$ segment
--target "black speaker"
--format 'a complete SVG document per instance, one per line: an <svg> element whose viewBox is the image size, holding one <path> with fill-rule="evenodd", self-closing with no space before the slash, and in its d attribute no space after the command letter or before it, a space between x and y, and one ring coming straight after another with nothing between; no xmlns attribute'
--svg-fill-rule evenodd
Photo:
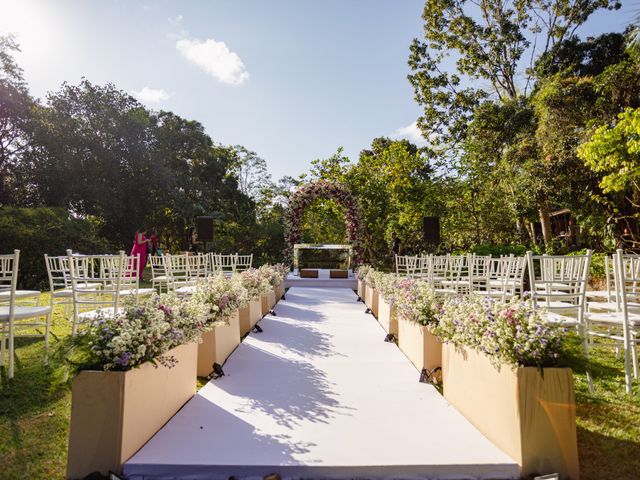
<svg viewBox="0 0 640 480"><path fill-rule="evenodd" d="M432 245L437 245L441 243L440 236L440 217L423 217L423 231L424 243Z"/></svg>
<svg viewBox="0 0 640 480"><path fill-rule="evenodd" d="M213 217L200 216L196 218L196 225L198 240L202 242L208 242L213 241Z"/></svg>

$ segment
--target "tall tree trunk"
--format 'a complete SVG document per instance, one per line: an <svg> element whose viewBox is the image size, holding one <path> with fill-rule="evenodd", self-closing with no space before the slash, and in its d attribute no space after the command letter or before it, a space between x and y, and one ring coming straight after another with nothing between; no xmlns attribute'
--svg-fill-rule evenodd
<svg viewBox="0 0 640 480"><path fill-rule="evenodd" d="M543 235L545 246L548 248L551 243L552 239L551 219L548 205L546 199L545 199L540 202L539 209L539 216Z"/></svg>

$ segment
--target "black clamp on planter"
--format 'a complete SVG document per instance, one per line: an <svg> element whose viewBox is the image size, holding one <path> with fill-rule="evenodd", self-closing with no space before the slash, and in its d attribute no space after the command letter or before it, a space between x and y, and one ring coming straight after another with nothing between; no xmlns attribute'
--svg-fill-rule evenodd
<svg viewBox="0 0 640 480"><path fill-rule="evenodd" d="M213 371L209 374L208 379L217 379L225 375L221 365L217 363L214 363L212 367Z"/></svg>
<svg viewBox="0 0 640 480"><path fill-rule="evenodd" d="M363 302L363 300L359 295L357 298L357 302Z"/></svg>
<svg viewBox="0 0 640 480"><path fill-rule="evenodd" d="M394 334L392 333L388 333L385 337L384 341L389 343L394 342L395 342L396 339Z"/></svg>
<svg viewBox="0 0 640 480"><path fill-rule="evenodd" d="M366 314L373 314L373 312L370 308L366 308L365 313Z"/></svg>
<svg viewBox="0 0 640 480"><path fill-rule="evenodd" d="M285 294L283 294L281 298L281 300L286 300Z"/></svg>
<svg viewBox="0 0 640 480"><path fill-rule="evenodd" d="M271 309L269 312L269 314L273 316L277 316L276 311L275 313L275 309Z"/></svg>
<svg viewBox="0 0 640 480"><path fill-rule="evenodd" d="M257 323L253 328L252 332L253 331L255 333L262 333L263 331L263 330Z"/></svg>
<svg viewBox="0 0 640 480"><path fill-rule="evenodd" d="M438 379L436 374L441 371L441 367L435 367L434 369L430 370L423 368L421 372L419 382L424 383L439 384Z"/></svg>

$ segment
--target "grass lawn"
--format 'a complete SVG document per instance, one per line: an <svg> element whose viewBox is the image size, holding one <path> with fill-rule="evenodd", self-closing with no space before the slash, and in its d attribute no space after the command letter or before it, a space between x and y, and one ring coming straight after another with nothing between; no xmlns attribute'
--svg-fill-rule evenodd
<svg viewBox="0 0 640 480"><path fill-rule="evenodd" d="M63 364L53 363L46 368L43 364L44 354L43 339L17 339L15 378L8 382L5 369L0 369L0 479L64 479L66 465L66 455L70 408L70 381ZM634 396L627 396L624 392L623 358L616 358L611 348L597 347L592 350L591 368L595 375L596 395L590 395L587 388L584 363L581 359L579 345L576 338L569 338L569 361L574 370L575 387L577 400L578 434L582 479L640 479L640 400L637 380L634 386ZM54 349L58 339L70 334L70 329L60 310L55 312L51 343ZM48 294L43 294L42 302L48 302Z"/></svg>

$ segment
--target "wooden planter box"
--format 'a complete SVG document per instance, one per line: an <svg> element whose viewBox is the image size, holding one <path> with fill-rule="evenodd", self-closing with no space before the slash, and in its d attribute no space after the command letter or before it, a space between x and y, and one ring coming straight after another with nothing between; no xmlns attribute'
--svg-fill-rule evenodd
<svg viewBox="0 0 640 480"><path fill-rule="evenodd" d="M303 278L318 278L319 274L319 271L315 269L304 269L300 270L300 277Z"/></svg>
<svg viewBox="0 0 640 480"><path fill-rule="evenodd" d="M144 445L196 392L197 343L193 343L174 348L166 354L175 358L178 362L172 369L161 365L155 366L149 362L127 372L82 371L73 379L72 392L71 419L66 477L73 479L82 478L95 470L107 475L109 470L120 474L122 465Z"/></svg>
<svg viewBox="0 0 640 480"><path fill-rule="evenodd" d="M241 342L239 312L237 311L230 315L228 325L220 326L203 335L203 341L198 346L197 376L206 377L213 371L213 364L216 363L223 365L226 360Z"/></svg>
<svg viewBox="0 0 640 480"><path fill-rule="evenodd" d="M394 307L391 307L389 303L380 295L378 298L378 320L381 325L386 332L394 335L398 338L398 322L396 312Z"/></svg>
<svg viewBox="0 0 640 480"><path fill-rule="evenodd" d="M245 307L239 310L240 333L241 337L245 336L262 317L262 306L261 299L259 298L250 301L247 307Z"/></svg>
<svg viewBox="0 0 640 480"><path fill-rule="evenodd" d="M398 323L398 346L420 372L424 368L428 370L432 370L442 366L442 344L438 338L431 333L427 327L416 323L408 321L400 316Z"/></svg>
<svg viewBox="0 0 640 480"><path fill-rule="evenodd" d="M363 280L358 279L357 288L357 294L360 299L364 300L365 294L365 284Z"/></svg>
<svg viewBox="0 0 640 480"><path fill-rule="evenodd" d="M365 303L368 308L372 310L374 316L377 318L378 314L378 300L379 296L377 290L366 284L365 295Z"/></svg>
<svg viewBox="0 0 640 480"><path fill-rule="evenodd" d="M269 312L269 308L268 295L263 295L261 298L261 317L263 317Z"/></svg>
<svg viewBox="0 0 640 480"><path fill-rule="evenodd" d="M273 309L275 306L277 302L276 295L275 286L270 292L268 295L268 299L269 309Z"/></svg>
<svg viewBox="0 0 640 480"><path fill-rule="evenodd" d="M279 301L285 294L285 287L284 280L281 284L277 285L275 289L276 301Z"/></svg>
<svg viewBox="0 0 640 480"><path fill-rule="evenodd" d="M536 474L559 473L561 479L579 479L579 469L576 429L576 418L572 371L568 368L544 368L542 373L535 367L516 367L503 366L499 369L493 366L486 355L470 349L463 350L446 343L443 350L443 381L445 398L490 440L509 455L520 465L522 475L527 477Z"/></svg>

